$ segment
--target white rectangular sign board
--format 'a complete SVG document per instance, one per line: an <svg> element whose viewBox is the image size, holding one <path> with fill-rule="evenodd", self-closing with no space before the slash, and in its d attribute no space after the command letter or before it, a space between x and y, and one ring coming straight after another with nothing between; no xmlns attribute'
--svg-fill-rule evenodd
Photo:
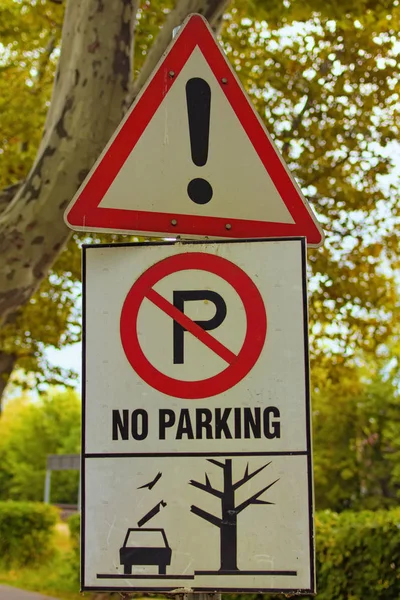
<svg viewBox="0 0 400 600"><path fill-rule="evenodd" d="M306 246L303 237L279 240L84 246L84 426L83 431L82 590L158 591L166 592L182 588L195 591L250 591L296 593L314 593L314 564L306 277Z"/></svg>

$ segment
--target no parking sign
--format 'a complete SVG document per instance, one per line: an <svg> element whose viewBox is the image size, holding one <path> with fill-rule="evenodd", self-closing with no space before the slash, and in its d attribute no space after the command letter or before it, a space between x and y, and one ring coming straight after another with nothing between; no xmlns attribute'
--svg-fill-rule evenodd
<svg viewBox="0 0 400 600"><path fill-rule="evenodd" d="M84 247L84 320L85 352L83 520L84 550L82 568L84 590L170 591L181 587L197 591L312 591L314 583L313 556L311 461L306 289L305 278L305 241L301 237L282 240L206 242L88 246Z"/></svg>
<svg viewBox="0 0 400 600"><path fill-rule="evenodd" d="M139 277L130 290L124 303L121 315L121 340L128 360L139 376L150 385L159 391L178 398L196 399L214 396L231 388L247 375L259 357L265 341L266 331L266 314L263 300L256 286L249 276L235 264L220 256L198 252L190 252L169 257L155 264ZM173 320L173 344L171 348L174 363L183 362L184 346L184 331L189 332L227 364L226 368L214 376L200 380L184 381L167 376L152 365L141 348L138 336L137 323L140 307L145 297ZM237 356L208 331L215 331L225 320L227 313L227 302L218 292L207 289L198 289L198 279L201 272L211 273L225 280L239 294L246 317L246 332L243 344ZM192 290L182 290L174 289L172 293L173 303L169 302L153 288L156 283L172 274L189 270L193 279ZM206 321L196 321L186 316L184 310L185 302L200 302L206 300L213 302L216 311L212 318Z"/></svg>

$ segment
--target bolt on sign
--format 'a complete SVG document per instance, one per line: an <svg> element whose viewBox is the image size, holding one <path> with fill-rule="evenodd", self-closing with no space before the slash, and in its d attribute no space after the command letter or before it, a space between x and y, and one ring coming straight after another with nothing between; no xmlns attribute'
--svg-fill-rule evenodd
<svg viewBox="0 0 400 600"><path fill-rule="evenodd" d="M203 238L258 238L306 235L308 246L320 246L323 240L323 233L308 203L293 179L204 18L193 14L185 22L175 39L66 210L65 219L68 226L75 230L113 232Z"/></svg>
<svg viewBox="0 0 400 600"><path fill-rule="evenodd" d="M295 593L314 593L314 566L306 282L306 243L304 237L277 240L96 245L84 247L84 420L83 429L82 590L169 592L181 588L200 592L249 591Z"/></svg>

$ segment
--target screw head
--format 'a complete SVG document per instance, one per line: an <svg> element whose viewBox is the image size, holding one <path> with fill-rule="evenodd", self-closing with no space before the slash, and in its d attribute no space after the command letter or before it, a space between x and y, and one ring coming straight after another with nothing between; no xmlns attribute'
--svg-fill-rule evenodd
<svg viewBox="0 0 400 600"><path fill-rule="evenodd" d="M175 72L171 70L168 74L169 74L169 77L173 78L175 76Z"/></svg>
<svg viewBox="0 0 400 600"><path fill-rule="evenodd" d="M225 226L226 229L229 230L232 228L231 224L227 223Z"/></svg>
<svg viewBox="0 0 400 600"><path fill-rule="evenodd" d="M172 219L171 221L171 225L175 226L177 225L177 221L176 219Z"/></svg>
<svg viewBox="0 0 400 600"><path fill-rule="evenodd" d="M225 77L221 79L221 81L223 84L227 84L228 82L227 77L226 79Z"/></svg>

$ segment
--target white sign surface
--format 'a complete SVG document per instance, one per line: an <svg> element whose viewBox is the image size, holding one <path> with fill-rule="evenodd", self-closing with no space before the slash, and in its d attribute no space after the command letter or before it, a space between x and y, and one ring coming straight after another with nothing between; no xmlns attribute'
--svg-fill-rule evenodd
<svg viewBox="0 0 400 600"><path fill-rule="evenodd" d="M135 190L135 209L143 211L159 212L165 198L165 189L169 192L168 212L176 214L189 214L225 218L258 220L282 223L295 223L291 215L243 128L240 124L220 85L199 48L196 47L183 68L175 84L159 106L150 123L101 201L100 207L130 210L132 205L132 190ZM201 169L201 176L212 182L214 196L224 200L219 202L207 202L202 206L190 200L187 193L188 182L197 177L199 168L191 160L189 130L186 115L187 111L186 84L194 74L208 84L213 104L210 116L210 134L207 164ZM141 156L152 157L145 163L137 158ZM154 177L155 165L158 176ZM249 201L243 202L245 196Z"/></svg>
<svg viewBox="0 0 400 600"><path fill-rule="evenodd" d="M302 238L277 241L86 246L84 250L85 372L82 590L168 591L183 587L198 591L275 591L312 593L314 589L312 490L305 270L305 242Z"/></svg>

